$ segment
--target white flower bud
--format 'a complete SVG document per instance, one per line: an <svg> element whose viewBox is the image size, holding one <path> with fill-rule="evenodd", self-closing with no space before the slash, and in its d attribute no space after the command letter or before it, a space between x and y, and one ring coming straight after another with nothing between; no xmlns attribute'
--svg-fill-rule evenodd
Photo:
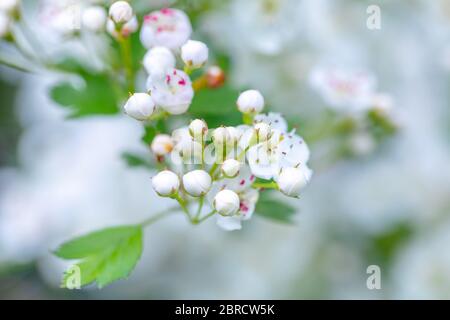
<svg viewBox="0 0 450 320"><path fill-rule="evenodd" d="M237 101L237 105L240 112L245 113L258 113L262 111L264 107L265 102L263 97L259 91L255 90L247 90L240 94Z"/></svg>
<svg viewBox="0 0 450 320"><path fill-rule="evenodd" d="M133 17L133 10L129 3L125 1L118 1L114 3L110 7L109 11L109 15L112 21L117 24L123 24L129 22Z"/></svg>
<svg viewBox="0 0 450 320"><path fill-rule="evenodd" d="M171 136L170 136L166 134L160 134L156 135L152 142L151 147L152 152L157 156L163 156L170 153L173 150L174 146L174 142Z"/></svg>
<svg viewBox="0 0 450 320"><path fill-rule="evenodd" d="M0 3L0 11L7 12L11 12L17 9L19 5L20 1L18 0L1 0Z"/></svg>
<svg viewBox="0 0 450 320"><path fill-rule="evenodd" d="M131 96L127 102L124 107L125 113L137 120L147 120L154 112L156 108L155 103L150 95L146 93L136 93Z"/></svg>
<svg viewBox="0 0 450 320"><path fill-rule="evenodd" d="M308 183L311 175L311 171L303 165L302 167L298 168L290 167L282 169L277 180L279 189L282 193L288 196L293 197L299 197L300 193Z"/></svg>
<svg viewBox="0 0 450 320"><path fill-rule="evenodd" d="M254 128L256 132L256 136L259 142L267 141L271 136L271 128L269 124L263 122L259 122L254 125Z"/></svg>
<svg viewBox="0 0 450 320"><path fill-rule="evenodd" d="M208 58L208 47L202 42L193 40L189 40L187 43L182 46L181 51L181 55L182 59L187 66L191 68L199 68L203 66L207 62Z"/></svg>
<svg viewBox="0 0 450 320"><path fill-rule="evenodd" d="M107 14L104 8L100 6L91 6L84 10L82 14L82 25L87 29L94 32L98 32L104 29L106 25L107 19Z"/></svg>
<svg viewBox="0 0 450 320"><path fill-rule="evenodd" d="M233 143L239 140L241 136L241 132L237 129L234 127L226 127L227 133L228 134L227 139L228 143Z"/></svg>
<svg viewBox="0 0 450 320"><path fill-rule="evenodd" d="M168 70L174 68L176 63L175 58L173 54L169 49L165 47L157 46L149 50L145 55L143 61L144 68L146 69L147 73L153 77L159 78L163 78L166 74Z"/></svg>
<svg viewBox="0 0 450 320"><path fill-rule="evenodd" d="M223 144L227 142L229 140L229 136L228 131L226 127L219 127L214 130L212 138L213 138L214 142L215 143L219 144Z"/></svg>
<svg viewBox="0 0 450 320"><path fill-rule="evenodd" d="M126 37L130 36L130 34L136 32L139 26L136 16L133 16L131 20L124 24L123 24L119 30L116 29L116 26L112 19L108 19L106 26L107 32L117 39L119 36Z"/></svg>
<svg viewBox="0 0 450 320"><path fill-rule="evenodd" d="M185 174L183 177L183 185L186 192L190 195L194 197L198 197L203 196L210 190L212 184L212 180L210 175L206 171L202 170L195 170Z"/></svg>
<svg viewBox="0 0 450 320"><path fill-rule="evenodd" d="M207 134L208 128L208 127L205 121L200 119L195 119L190 123L189 128L189 132L192 137L197 140L202 140L205 135Z"/></svg>
<svg viewBox="0 0 450 320"><path fill-rule="evenodd" d="M170 170L165 170L160 172L152 178L152 185L154 189L160 196L164 197L168 197L172 196L176 194L180 186L180 181L178 176Z"/></svg>
<svg viewBox="0 0 450 320"><path fill-rule="evenodd" d="M0 11L0 38L2 38L8 35L10 31L11 24L11 20L9 16L5 13L2 11Z"/></svg>
<svg viewBox="0 0 450 320"><path fill-rule="evenodd" d="M221 170L224 176L228 178L232 178L236 177L239 173L241 167L241 163L238 161L234 159L227 159L222 165L222 166Z"/></svg>
<svg viewBox="0 0 450 320"><path fill-rule="evenodd" d="M231 216L235 215L238 211L240 207L240 200L238 195L233 191L225 189L217 193L213 201L213 205L215 209L220 215L225 216Z"/></svg>

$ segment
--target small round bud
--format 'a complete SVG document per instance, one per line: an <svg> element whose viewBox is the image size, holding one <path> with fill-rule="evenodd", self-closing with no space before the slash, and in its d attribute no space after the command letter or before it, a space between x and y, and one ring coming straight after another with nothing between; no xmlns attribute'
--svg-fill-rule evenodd
<svg viewBox="0 0 450 320"><path fill-rule="evenodd" d="M123 24L129 22L133 17L133 10L129 3L125 1L118 1L114 3L110 7L109 11L109 15L112 21L117 24Z"/></svg>
<svg viewBox="0 0 450 320"><path fill-rule="evenodd" d="M240 95L237 101L237 105L240 112L245 113L258 113L262 111L264 107L265 102L263 97L259 91L255 90L247 90L240 94Z"/></svg>
<svg viewBox="0 0 450 320"><path fill-rule="evenodd" d="M240 207L240 200L238 195L233 191L225 189L217 193L213 201L213 205L215 209L220 215L225 216L231 216L235 215L238 211Z"/></svg>
<svg viewBox="0 0 450 320"><path fill-rule="evenodd" d="M208 58L208 47L202 42L193 40L189 40L182 46L181 51L181 55L182 59L186 65L190 68L199 68L203 66L207 62Z"/></svg>
<svg viewBox="0 0 450 320"><path fill-rule="evenodd" d="M203 137L207 134L208 128L206 123L204 120L196 119L190 123L189 128L189 132L192 137L196 140L202 140Z"/></svg>
<svg viewBox="0 0 450 320"><path fill-rule="evenodd" d="M154 47L147 52L144 57L143 62L144 67L149 75L158 78L162 78L167 75L167 70L174 68L176 64L175 58L173 54L169 49L165 47L158 46Z"/></svg>
<svg viewBox="0 0 450 320"><path fill-rule="evenodd" d="M174 142L171 136L170 136L166 134L160 134L156 135L151 144L151 149L153 153L157 156L163 156L170 153L173 150L174 146Z"/></svg>
<svg viewBox="0 0 450 320"><path fill-rule="evenodd" d="M104 8L100 6L91 6L84 10L82 14L82 25L87 29L94 32L98 32L104 29L106 25L107 20L107 16L106 12Z"/></svg>
<svg viewBox="0 0 450 320"><path fill-rule="evenodd" d="M306 171L304 167L300 168L289 167L287 168L283 168L277 180L279 189L281 192L287 196L294 197L299 197L300 193L308 183L309 179L310 173Z"/></svg>
<svg viewBox="0 0 450 320"><path fill-rule="evenodd" d="M210 190L212 184L212 180L210 175L206 171L202 170L195 170L185 174L183 177L183 185L186 192L190 195L194 197L198 197L203 196Z"/></svg>
<svg viewBox="0 0 450 320"><path fill-rule="evenodd" d="M152 185L154 189L160 196L164 197L168 197L172 196L176 194L180 186L180 181L178 176L170 170L165 170L160 172L152 178Z"/></svg>
<svg viewBox="0 0 450 320"><path fill-rule="evenodd" d="M226 127L219 127L214 130L212 138L213 138L214 142L215 143L222 144L226 143L229 139L229 136L228 131Z"/></svg>
<svg viewBox="0 0 450 320"><path fill-rule="evenodd" d="M240 139L241 135L240 131L234 127L226 127L227 132L228 136L227 137L227 141L230 143L234 143L238 141Z"/></svg>
<svg viewBox="0 0 450 320"><path fill-rule="evenodd" d="M156 108L155 104L152 98L149 94L145 93L136 93L131 96L127 102L124 107L125 113L137 120L147 120L154 112Z"/></svg>
<svg viewBox="0 0 450 320"><path fill-rule="evenodd" d="M239 173L241 167L241 163L238 161L234 159L227 159L222 165L222 166L221 170L224 176L228 178L232 178L236 177Z"/></svg>
<svg viewBox="0 0 450 320"><path fill-rule="evenodd" d="M207 85L210 88L218 88L222 86L224 84L225 80L225 74L223 70L219 67L217 66L213 66L208 68L206 75Z"/></svg>
<svg viewBox="0 0 450 320"><path fill-rule="evenodd" d="M257 140L260 142L270 139L271 133L271 128L269 124L263 122L259 122L254 125L254 127L256 134Z"/></svg>

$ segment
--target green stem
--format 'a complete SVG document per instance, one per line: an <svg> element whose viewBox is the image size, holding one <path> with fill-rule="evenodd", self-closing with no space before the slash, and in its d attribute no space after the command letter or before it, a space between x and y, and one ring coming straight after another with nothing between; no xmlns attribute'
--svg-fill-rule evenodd
<svg viewBox="0 0 450 320"><path fill-rule="evenodd" d="M216 212L216 210L215 210L211 211L211 212L200 219L199 219L197 223L198 223L198 224L203 222L213 216Z"/></svg>
<svg viewBox="0 0 450 320"><path fill-rule="evenodd" d="M273 189L277 190L279 188L277 183L272 181L270 182L255 182L252 184L252 188L258 189L262 188L267 189Z"/></svg>
<svg viewBox="0 0 450 320"><path fill-rule="evenodd" d="M199 203L196 215L193 220L194 222L198 222L200 217L202 208L203 208L204 200L204 196L201 196L199 199Z"/></svg>
<svg viewBox="0 0 450 320"><path fill-rule="evenodd" d="M192 218L190 214L188 209L187 208L186 201L180 197L181 196L177 193L173 198L178 201L179 204L183 211L186 215L189 221L192 223Z"/></svg>
<svg viewBox="0 0 450 320"><path fill-rule="evenodd" d="M218 166L217 162L215 162L211 168L209 172L210 176L214 176L213 175L216 170Z"/></svg>
<svg viewBox="0 0 450 320"><path fill-rule="evenodd" d="M133 65L131 51L131 45L130 38L128 37L122 37L122 35L119 39L120 46L121 48L122 56L124 60L125 73L126 77L128 91L131 93L134 93L134 79Z"/></svg>
<svg viewBox="0 0 450 320"><path fill-rule="evenodd" d="M177 207L172 207L154 215L140 223L140 225L144 228L154 223L162 218L167 216L171 213L174 213L177 209Z"/></svg>

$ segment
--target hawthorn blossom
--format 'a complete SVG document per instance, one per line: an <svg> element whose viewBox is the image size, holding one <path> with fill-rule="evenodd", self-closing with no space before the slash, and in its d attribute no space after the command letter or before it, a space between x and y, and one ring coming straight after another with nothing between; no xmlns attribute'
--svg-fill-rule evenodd
<svg viewBox="0 0 450 320"><path fill-rule="evenodd" d="M150 76L147 81L147 89L151 94L157 105L169 113L176 115L184 113L187 111L192 101L194 94L191 81L188 75L183 71L176 69L170 69L165 75L164 79L155 79Z"/></svg>
<svg viewBox="0 0 450 320"><path fill-rule="evenodd" d="M144 22L141 31L140 38L143 45L149 49L154 46L163 46L171 49L175 49L180 47L189 39L192 32L192 27L188 17L184 12L177 9L167 8L152 12L144 17Z"/></svg>
<svg viewBox="0 0 450 320"><path fill-rule="evenodd" d="M326 68L320 67L313 70L310 79L311 85L320 93L327 104L339 111L347 111L351 112L364 111L371 107L372 99L375 93L376 85L376 80L374 76L364 71L354 71L336 68Z"/></svg>

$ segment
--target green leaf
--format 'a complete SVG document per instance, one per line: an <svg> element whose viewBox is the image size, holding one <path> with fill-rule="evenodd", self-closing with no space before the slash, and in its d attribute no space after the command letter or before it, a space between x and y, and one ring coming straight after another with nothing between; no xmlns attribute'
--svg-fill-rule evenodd
<svg viewBox="0 0 450 320"><path fill-rule="evenodd" d="M102 115L117 114L119 111L119 99L114 89L114 85L108 75L100 73L91 73L84 70L74 64L65 63L61 68L65 68L74 72L80 76L84 82L81 87L76 87L72 84L67 82L59 83L50 89L50 97L58 104L71 110L69 118L75 118L92 115Z"/></svg>
<svg viewBox="0 0 450 320"><path fill-rule="evenodd" d="M262 192L259 200L255 209L255 213L261 216L281 223L292 224L293 222L293 217L297 210L284 202L273 198L266 192Z"/></svg>
<svg viewBox="0 0 450 320"><path fill-rule="evenodd" d="M122 157L126 162L129 167L139 167L152 168L152 166L150 162L146 159L139 155L134 154L126 152L122 154Z"/></svg>
<svg viewBox="0 0 450 320"><path fill-rule="evenodd" d="M239 91L231 88L227 84L222 87L217 89L203 89L197 92L189 109L190 115L194 118L201 118L205 120L210 127L217 127L221 125L233 126L238 125L242 122L242 114L237 110L236 101L239 95Z"/></svg>
<svg viewBox="0 0 450 320"><path fill-rule="evenodd" d="M122 226L118 227L109 228L91 233L74 239L64 244L55 251L55 255L64 259L82 259L77 263L68 269L63 278L63 286L64 288L73 275L70 271L75 267L79 270L80 280L80 285L84 286L96 281L98 286L101 288L117 280L127 277L134 268L141 255L142 249L142 228L139 226Z"/></svg>

